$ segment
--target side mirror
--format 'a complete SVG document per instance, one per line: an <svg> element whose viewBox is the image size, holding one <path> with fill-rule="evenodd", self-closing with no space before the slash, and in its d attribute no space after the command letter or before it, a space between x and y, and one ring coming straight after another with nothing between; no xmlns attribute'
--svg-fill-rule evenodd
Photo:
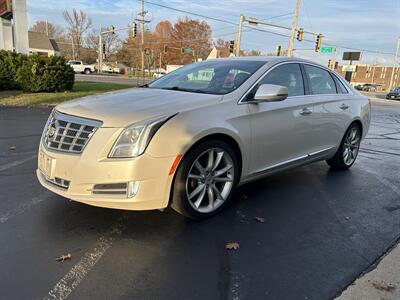
<svg viewBox="0 0 400 300"><path fill-rule="evenodd" d="M283 86L270 84L263 84L258 87L258 88L254 96L254 99L249 101L254 103L261 102L266 102L281 101L287 98L288 96L288 88Z"/></svg>

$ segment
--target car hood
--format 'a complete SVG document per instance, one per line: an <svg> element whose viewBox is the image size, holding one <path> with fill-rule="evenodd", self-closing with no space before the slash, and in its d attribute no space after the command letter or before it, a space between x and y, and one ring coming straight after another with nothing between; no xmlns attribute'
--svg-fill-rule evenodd
<svg viewBox="0 0 400 300"><path fill-rule="evenodd" d="M136 88L115 92L111 92L103 94L86 97L64 103L57 106L56 110L62 113L80 117L103 121L102 127L125 127L131 124L154 117L163 116L193 109L204 106L218 103L223 97L219 95L213 95L167 90L144 88Z"/></svg>

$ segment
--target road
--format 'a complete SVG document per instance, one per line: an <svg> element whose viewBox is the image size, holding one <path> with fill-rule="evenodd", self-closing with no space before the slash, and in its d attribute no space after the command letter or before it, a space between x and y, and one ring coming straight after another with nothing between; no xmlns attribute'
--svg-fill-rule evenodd
<svg viewBox="0 0 400 300"><path fill-rule="evenodd" d="M79 82L79 81L100 82L111 83L115 83L131 85L135 86L142 85L150 81L151 80L143 78L137 77L125 77L113 75L104 75L92 74L88 75L84 74L75 74L75 80Z"/></svg>
<svg viewBox="0 0 400 300"><path fill-rule="evenodd" d="M92 207L73 202L48 192L39 185L35 177L37 147L49 110L37 108L0 108L0 274L0 299L164 299L332 299L380 257L400 239L400 104L374 102L371 129L363 144L358 160L349 172L333 172L322 162L284 172L243 186L238 190L232 204L220 215L202 222L190 221L171 211L126 212ZM235 251L225 251L225 244L232 241L239 242L240 248ZM69 252L73 258L62 263L55 258ZM265 217L265 223L255 222L254 217Z"/></svg>

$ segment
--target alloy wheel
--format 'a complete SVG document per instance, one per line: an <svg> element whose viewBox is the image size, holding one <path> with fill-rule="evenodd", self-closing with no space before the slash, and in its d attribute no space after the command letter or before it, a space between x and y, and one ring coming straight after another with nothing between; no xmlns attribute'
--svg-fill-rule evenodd
<svg viewBox="0 0 400 300"><path fill-rule="evenodd" d="M353 127L348 133L345 139L343 147L343 157L344 163L348 166L352 165L354 162L357 156L359 149L360 142L361 140L360 131L357 127Z"/></svg>
<svg viewBox="0 0 400 300"><path fill-rule="evenodd" d="M201 213L211 213L220 207L227 199L234 185L235 171L234 164L232 158L228 152L220 148L213 148L205 151L196 158L189 171L186 181L186 194L190 204L195 210Z"/></svg>

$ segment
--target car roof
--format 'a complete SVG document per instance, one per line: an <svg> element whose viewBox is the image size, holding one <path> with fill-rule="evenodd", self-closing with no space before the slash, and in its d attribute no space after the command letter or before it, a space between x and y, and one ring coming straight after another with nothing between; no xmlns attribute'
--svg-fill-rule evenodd
<svg viewBox="0 0 400 300"><path fill-rule="evenodd" d="M309 63L318 65L322 65L319 63L304 59L295 57L277 56L241 56L239 57L235 57L219 58L208 60L206 61L261 61L266 63L271 62L275 63L284 62L289 62L291 61Z"/></svg>

